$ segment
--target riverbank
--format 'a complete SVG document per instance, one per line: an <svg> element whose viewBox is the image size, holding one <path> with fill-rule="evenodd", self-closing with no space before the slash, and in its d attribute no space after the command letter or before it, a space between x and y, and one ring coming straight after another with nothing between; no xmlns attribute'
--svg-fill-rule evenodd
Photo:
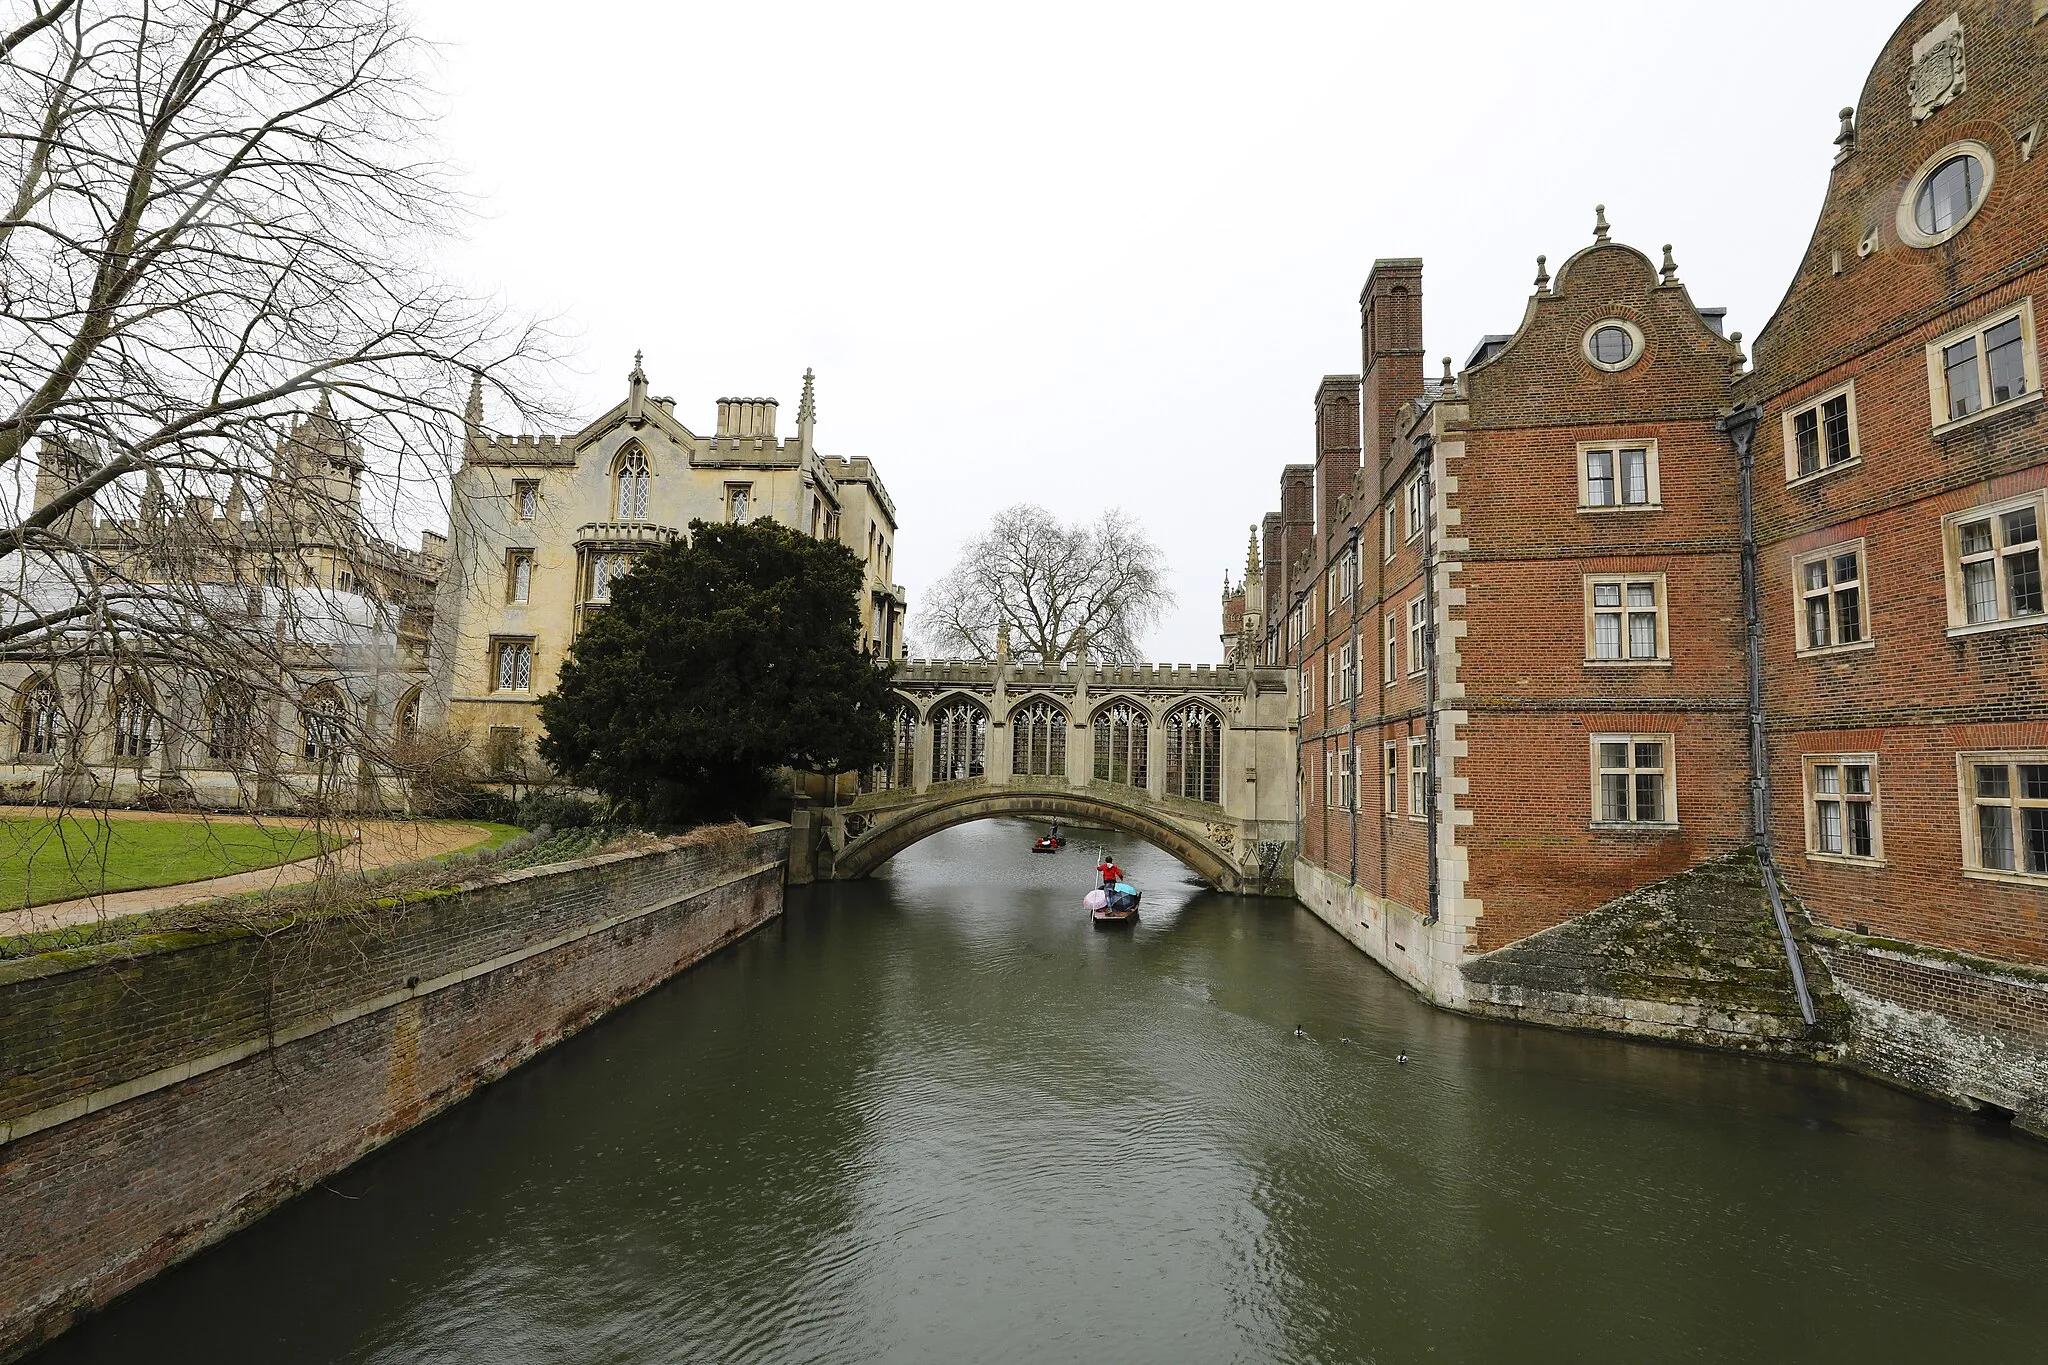
<svg viewBox="0 0 2048 1365"><path fill-rule="evenodd" d="M571 1034L780 914L788 828L773 824L734 837L669 841L652 850L608 854L272 924L163 934L0 964L0 1228L0 1361L13 1360L105 1302L251 1222Z"/></svg>
<svg viewBox="0 0 2048 1365"><path fill-rule="evenodd" d="M1467 955L1460 933L1301 861L1294 878L1299 902L1429 1003L1454 1012L1562 1029L1799 1059L1846 1068L1951 1107L2000 1119L2048 1141L2048 972L1823 928L1812 923L1788 893L1788 911L1818 1017L1810 1026L1803 1019L1753 851L1744 849L1644 887L1584 915L1489 954Z"/></svg>

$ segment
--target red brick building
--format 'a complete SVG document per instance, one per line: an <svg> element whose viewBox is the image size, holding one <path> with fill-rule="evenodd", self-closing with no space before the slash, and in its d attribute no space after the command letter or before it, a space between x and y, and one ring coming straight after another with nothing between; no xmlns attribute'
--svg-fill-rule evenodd
<svg viewBox="0 0 2048 1365"><path fill-rule="evenodd" d="M2048 453L2035 318L2048 310L2048 0L1954 0L1917 6L1882 52L1855 111L1848 111L1814 241L1749 365L1718 311L1694 304L1668 247L1653 257L1612 240L1603 210L1591 244L1537 280L1516 333L1482 340L1460 372L1428 377L1422 351L1422 262L1378 261L1362 294L1362 375L1325 378L1315 394L1315 466L1289 466L1262 539L1267 658L1300 669L1300 896L1362 947L1442 1004L1465 1003L1463 964L1757 840L1814 920L1853 1006L1927 1005L1915 949L1940 950L1950 992L2026 979L2003 965L2048 966L2048 632L2042 562L2048 529ZM2048 1049L2048 1001L2030 998L2020 1013Z"/></svg>

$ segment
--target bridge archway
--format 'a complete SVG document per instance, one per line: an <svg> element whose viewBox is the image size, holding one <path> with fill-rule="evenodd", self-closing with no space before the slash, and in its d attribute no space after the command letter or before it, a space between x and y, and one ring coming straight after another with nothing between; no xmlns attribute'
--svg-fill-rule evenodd
<svg viewBox="0 0 2048 1365"><path fill-rule="evenodd" d="M1241 890L1238 868L1220 851L1206 841L1131 804L1083 792L1009 791L1001 788L984 788L918 808L904 818L887 823L848 843L835 860L834 875L842 879L863 877L908 847L947 828L977 820L1007 816L1071 819L1104 826L1140 838L1179 859L1212 887L1229 893Z"/></svg>

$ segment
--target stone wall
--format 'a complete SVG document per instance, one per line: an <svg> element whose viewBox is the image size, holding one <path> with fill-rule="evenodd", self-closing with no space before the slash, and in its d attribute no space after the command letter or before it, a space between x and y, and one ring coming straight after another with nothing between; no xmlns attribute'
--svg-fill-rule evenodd
<svg viewBox="0 0 2048 1365"><path fill-rule="evenodd" d="M105 950L0 962L0 1271L0 1360L11 1360L123 1291L217 1241L566 1036L780 913L787 827L764 826L736 848L672 847L519 872L489 884L352 914L313 919L278 932L167 935Z"/></svg>

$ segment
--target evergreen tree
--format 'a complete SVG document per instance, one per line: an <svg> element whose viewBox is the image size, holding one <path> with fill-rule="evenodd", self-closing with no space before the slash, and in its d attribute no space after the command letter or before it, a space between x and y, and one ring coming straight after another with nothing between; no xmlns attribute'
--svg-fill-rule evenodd
<svg viewBox="0 0 2048 1365"><path fill-rule="evenodd" d="M541 702L541 756L572 782L601 790L653 822L760 815L772 803L778 766L838 773L881 763L890 752L891 668L862 650L858 637L862 567L851 551L766 521L737 525L694 521L690 538L646 554L612 588L611 603L588 622L563 665L557 688Z"/></svg>

